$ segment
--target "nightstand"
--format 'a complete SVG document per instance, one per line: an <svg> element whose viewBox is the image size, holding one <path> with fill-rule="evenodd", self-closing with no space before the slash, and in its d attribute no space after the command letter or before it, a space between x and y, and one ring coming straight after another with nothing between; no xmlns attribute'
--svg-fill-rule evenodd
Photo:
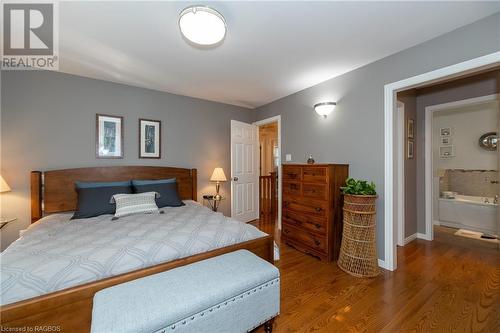
<svg viewBox="0 0 500 333"><path fill-rule="evenodd" d="M204 202L205 201L207 201L209 208L211 208L216 213L219 206L221 201L225 199L221 196L211 195L203 195Z"/></svg>

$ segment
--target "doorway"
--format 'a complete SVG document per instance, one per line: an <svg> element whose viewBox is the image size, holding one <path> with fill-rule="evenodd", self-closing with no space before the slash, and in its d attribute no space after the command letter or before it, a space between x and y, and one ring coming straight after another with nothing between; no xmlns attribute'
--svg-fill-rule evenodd
<svg viewBox="0 0 500 333"><path fill-rule="evenodd" d="M263 129L262 141L260 141L265 147L260 151L265 155L261 160L262 171L261 175L262 177L269 176L274 183L274 185L268 181L268 186L262 189L263 199L275 211L271 213L272 218L277 221L277 225L278 229L281 229L281 205L282 201L281 178L282 173L281 158L282 149L281 148L282 135L281 122L281 115L279 115L254 122L254 125L259 126L259 141L260 139L260 128ZM274 132L277 134L267 135L266 133L266 129ZM274 175L270 175L271 170L277 173ZM270 192L276 190L276 195ZM271 199L265 199L265 197L269 197Z"/></svg>
<svg viewBox="0 0 500 333"><path fill-rule="evenodd" d="M260 209L259 218L266 221L273 222L277 219L277 204L278 200L277 195L278 191L277 176L277 171L279 163L278 132L278 126L277 121L265 124L259 126L259 152L260 162L259 169L260 173L259 180L259 203Z"/></svg>
<svg viewBox="0 0 500 333"><path fill-rule="evenodd" d="M498 134L499 114L499 94L492 94L457 101L427 106L425 110L426 135L425 140L425 181L426 185L425 206L425 223L429 240L434 239L434 230L444 231L479 241L474 243L479 246L494 247L496 243L488 240L487 236L497 235L498 177L498 149L493 149L492 145ZM500 70L496 71L500 76Z"/></svg>
<svg viewBox="0 0 500 333"><path fill-rule="evenodd" d="M273 224L277 219L277 226L281 229L281 183L278 179L281 179L281 116L279 115L249 124L232 120L231 125L231 216L239 221L246 222L262 218L272 219Z"/></svg>
<svg viewBox="0 0 500 333"><path fill-rule="evenodd" d="M397 185L403 180L399 178L396 161L400 158L396 143L398 129L397 120L397 92L407 89L411 89L434 83L442 82L475 72L490 69L498 66L500 57L500 52L497 52L460 63L428 72L385 85L384 90L384 191L384 260L379 260L379 265L389 270L395 270L397 267L397 218L402 207L403 203Z"/></svg>

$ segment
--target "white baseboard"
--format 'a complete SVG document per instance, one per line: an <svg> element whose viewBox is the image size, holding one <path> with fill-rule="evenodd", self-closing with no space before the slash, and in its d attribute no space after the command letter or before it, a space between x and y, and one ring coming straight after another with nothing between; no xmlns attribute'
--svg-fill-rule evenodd
<svg viewBox="0 0 500 333"><path fill-rule="evenodd" d="M426 240L429 241L431 240L429 236L427 234L423 233L417 233L417 238L420 239Z"/></svg>
<svg viewBox="0 0 500 333"><path fill-rule="evenodd" d="M406 245L412 241L418 238L417 235L417 233L415 233L409 236L404 239L403 244Z"/></svg>
<svg viewBox="0 0 500 333"><path fill-rule="evenodd" d="M378 260L378 266L387 270L392 270L389 267L389 266L385 260L379 259Z"/></svg>
<svg viewBox="0 0 500 333"><path fill-rule="evenodd" d="M433 225L435 225L440 226L441 224L442 223L438 220L433 220Z"/></svg>

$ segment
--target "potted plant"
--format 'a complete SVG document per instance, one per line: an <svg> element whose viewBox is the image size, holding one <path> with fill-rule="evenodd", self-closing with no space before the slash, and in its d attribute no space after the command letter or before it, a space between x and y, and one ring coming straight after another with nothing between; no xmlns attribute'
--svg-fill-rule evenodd
<svg viewBox="0 0 500 333"><path fill-rule="evenodd" d="M376 187L373 182L368 183L368 181L364 180L356 180L352 178L348 178L346 181L346 186L341 188L344 195L344 209L355 211L361 211L365 212L370 211L375 211L375 202L377 198Z"/></svg>
<svg viewBox="0 0 500 333"><path fill-rule="evenodd" d="M338 266L346 272L357 277L373 277L379 274L376 247L376 201L377 195L374 183L363 180L356 180L349 177L346 181L346 186L342 187L342 191L344 195L343 222L343 233L340 252L338 262Z"/></svg>

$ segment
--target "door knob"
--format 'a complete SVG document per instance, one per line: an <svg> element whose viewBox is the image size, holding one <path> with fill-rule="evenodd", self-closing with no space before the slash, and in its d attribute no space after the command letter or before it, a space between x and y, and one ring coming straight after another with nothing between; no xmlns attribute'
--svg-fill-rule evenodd
<svg viewBox="0 0 500 333"><path fill-rule="evenodd" d="M237 181L240 179L237 177L233 177L233 181Z"/></svg>

